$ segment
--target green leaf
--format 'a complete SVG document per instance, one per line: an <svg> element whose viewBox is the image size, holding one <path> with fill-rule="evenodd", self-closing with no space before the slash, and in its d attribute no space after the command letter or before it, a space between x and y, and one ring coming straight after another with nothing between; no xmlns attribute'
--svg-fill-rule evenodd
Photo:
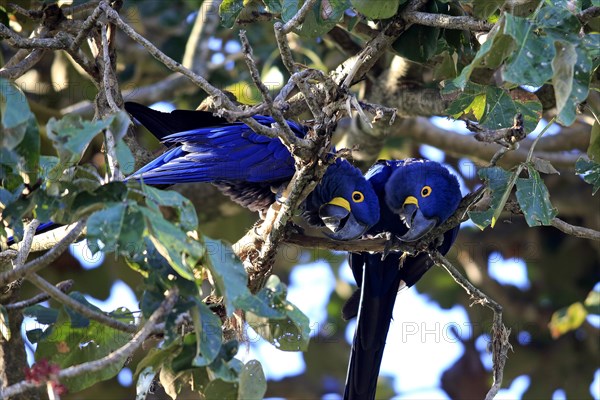
<svg viewBox="0 0 600 400"><path fill-rule="evenodd" d="M35 319L39 324L46 325L53 324L56 322L59 313L58 310L43 306L39 305L36 305L25 308L23 312L24 315Z"/></svg>
<svg viewBox="0 0 600 400"><path fill-rule="evenodd" d="M587 150L587 154L591 159L597 161L595 162L600 162L600 123L597 119L593 124L591 131L590 142Z"/></svg>
<svg viewBox="0 0 600 400"><path fill-rule="evenodd" d="M217 295L224 296L224 300L228 317L231 316L237 305L243 303L243 301L250 293L247 287L247 274L239 260L235 255L230 245L226 244L222 241L205 238L206 253L208 256L206 266L210 272L214 282Z"/></svg>
<svg viewBox="0 0 600 400"><path fill-rule="evenodd" d="M117 250L117 245L122 226L127 204L120 203L112 206L106 209L98 211L91 215L87 222L87 236L88 246L94 254L101 250L105 252L113 252Z"/></svg>
<svg viewBox="0 0 600 400"><path fill-rule="evenodd" d="M281 0L263 0L263 2L270 12L274 14L281 14L282 12L282 4Z"/></svg>
<svg viewBox="0 0 600 400"><path fill-rule="evenodd" d="M415 24L410 27L392 46L396 53L405 58L414 62L423 63L427 61L436 54L438 46L439 28Z"/></svg>
<svg viewBox="0 0 600 400"><path fill-rule="evenodd" d="M529 226L550 225L552 219L556 216L558 212L552 205L550 201L550 196L545 184L541 178L539 172L534 169L532 165L528 165L529 178L521 178L517 179L516 186L517 187L516 196L522 211Z"/></svg>
<svg viewBox="0 0 600 400"><path fill-rule="evenodd" d="M234 400L238 399L238 391L237 384L231 382L227 382L217 379L210 382L207 386L205 390L204 395L206 400Z"/></svg>
<svg viewBox="0 0 600 400"><path fill-rule="evenodd" d="M482 230L490 224L493 228L506 203L518 176L518 171L511 173L499 167L488 167L480 170L478 174L480 178L488 182L488 189L491 197L490 208L485 211L470 211L469 216L476 225Z"/></svg>
<svg viewBox="0 0 600 400"><path fill-rule="evenodd" d="M219 7L219 13L221 20L222 25L227 28L232 28L236 21L238 16L244 7L244 0L224 0Z"/></svg>
<svg viewBox="0 0 600 400"><path fill-rule="evenodd" d="M141 188L150 202L146 201L148 206L158 211L158 206L170 207L179 214L178 216L184 230L195 230L198 226L198 221L197 214L193 205L190 200L186 198L179 193L174 191L161 190L150 186L145 185Z"/></svg>
<svg viewBox="0 0 600 400"><path fill-rule="evenodd" d="M145 371L143 370L150 369L153 371L158 371L163 365L166 361L174 357L181 349L181 342L175 342L170 345L163 348L151 348L146 354L139 362L133 377L137 377Z"/></svg>
<svg viewBox="0 0 600 400"><path fill-rule="evenodd" d="M126 199L127 193L127 187L123 182L113 181L96 187L91 191L84 190L77 194L70 205L70 210L68 211L76 216L85 215L97 210L103 208L112 203L121 203Z"/></svg>
<svg viewBox="0 0 600 400"><path fill-rule="evenodd" d="M556 55L552 61L552 69L553 71L552 82L554 89L557 110L559 114L566 105L572 91L573 87L574 67L577 61L577 55L575 47L573 44L566 42L555 42Z"/></svg>
<svg viewBox="0 0 600 400"><path fill-rule="evenodd" d="M0 78L0 101L1 129L3 133L0 137L0 147L5 148L10 150L15 148L24 138L29 121L32 115L26 98L21 90L11 82L3 78Z"/></svg>
<svg viewBox="0 0 600 400"><path fill-rule="evenodd" d="M30 113L30 117L28 120L22 141L16 146L15 150L22 158L24 162L21 164L23 168L23 172L28 175L28 183L31 184L35 183L37 179L38 171L40 160L40 134L37 122L34 115Z"/></svg>
<svg viewBox="0 0 600 400"><path fill-rule="evenodd" d="M237 400L259 400L263 399L267 389L267 385L262 366L258 360L250 360L243 367L239 377L239 387Z"/></svg>
<svg viewBox="0 0 600 400"><path fill-rule="evenodd" d="M414 24L403 33L399 39L392 44L392 48L401 56L415 62L424 63L437 53L438 47L438 39L440 32L440 28ZM428 1L424 10L425 11L435 15L439 11L437 1Z"/></svg>
<svg viewBox="0 0 600 400"><path fill-rule="evenodd" d="M505 17L504 34L511 36L518 45L514 53L509 59L503 72L503 78L508 81L518 84L524 84L539 87L541 86L552 77L552 68L550 62L555 54L555 50L552 39L547 36L543 36L535 34L537 26L531 20L514 16L506 13Z"/></svg>
<svg viewBox="0 0 600 400"><path fill-rule="evenodd" d="M505 0L473 0L473 12L475 17L479 19L483 19L484 20L488 18L498 10L500 6L504 5Z"/></svg>
<svg viewBox="0 0 600 400"><path fill-rule="evenodd" d="M147 399L148 395L152 391L154 384L154 379L156 375L156 371L150 367L146 367L138 374L136 373L137 377L136 390L136 400L143 400Z"/></svg>
<svg viewBox="0 0 600 400"><path fill-rule="evenodd" d="M112 116L105 119L93 121L88 121L82 120L80 116L68 115L59 120L52 118L47 122L46 129L48 137L52 142L57 151L62 162L73 163L78 163L91 140L110 125L114 117Z"/></svg>
<svg viewBox="0 0 600 400"><path fill-rule="evenodd" d="M145 223L149 233L149 237L156 249L168 262L171 267L182 277L191 281L195 280L194 270L193 267L203 254L203 250L199 243L190 238L180 229L170 222L163 218L162 213L146 208L139 208L144 217Z"/></svg>
<svg viewBox="0 0 600 400"><path fill-rule="evenodd" d="M99 359L109 354L129 341L131 334L116 330L91 319L89 326L84 328L73 327L64 308L60 311L58 318L49 335L39 342L35 353L36 361L45 358L50 362L58 364L62 369L75 365ZM125 358L121 360L115 360L99 371L90 372L76 377L62 379L61 383L65 384L71 392L76 392L91 386L100 381L112 378L122 369ZM112 317L126 323L134 323L130 311L113 313Z"/></svg>
<svg viewBox="0 0 600 400"><path fill-rule="evenodd" d="M294 305L290 302L286 300L287 289L283 283L275 275L271 275L265 286L261 291L267 291L270 301L271 307L284 314L284 318L269 318L261 317L251 312L246 312L246 319L248 323L259 335L279 349L285 351L304 351L307 349L310 336L310 332L309 319Z"/></svg>
<svg viewBox="0 0 600 400"><path fill-rule="evenodd" d="M283 0L282 7L282 11L281 15L283 22L288 22L297 12L303 3L303 1L297 0Z"/></svg>
<svg viewBox="0 0 600 400"><path fill-rule="evenodd" d="M190 311L194 322L197 348L195 357L192 362L192 365L197 367L206 366L213 362L219 353L222 343L222 337L221 320L208 306L197 299L196 304Z"/></svg>
<svg viewBox="0 0 600 400"><path fill-rule="evenodd" d="M133 173L135 165L135 160L129 148L122 139L118 139L116 146L116 154L119 165L122 173L127 175Z"/></svg>
<svg viewBox="0 0 600 400"><path fill-rule="evenodd" d="M8 342L11 338L11 333L10 329L8 312L4 306L0 304L0 334L4 340L4 341Z"/></svg>
<svg viewBox="0 0 600 400"><path fill-rule="evenodd" d="M348 0L317 0L312 8L308 12L301 26L298 31L298 34L307 38L315 38L323 35L331 30L339 22L348 6Z"/></svg>
<svg viewBox="0 0 600 400"><path fill-rule="evenodd" d="M593 196L600 188L600 163L593 161L580 157L577 161L575 165L575 172L578 174L583 176L584 181L593 186L592 191Z"/></svg>
<svg viewBox="0 0 600 400"><path fill-rule="evenodd" d="M465 115L472 115L476 120L480 121L483 117L485 113L485 87L477 84L469 83L469 84L464 91L460 91L458 97L451 103L446 112L454 118L457 119ZM450 93L458 91L454 85L448 85L444 91L444 93Z"/></svg>
<svg viewBox="0 0 600 400"><path fill-rule="evenodd" d="M465 88L474 69L483 67L494 68L498 66L503 61L513 53L515 45L514 41L511 37L504 34L503 29L506 22L503 16L494 26L488 34L487 40L481 45L474 58L470 64L463 68L459 76L453 81L456 86L461 89Z"/></svg>
<svg viewBox="0 0 600 400"><path fill-rule="evenodd" d="M397 13L399 5L404 3L406 0L389 0L383 1L361 0L350 0L352 6L356 11L370 19L384 19L393 17Z"/></svg>
<svg viewBox="0 0 600 400"><path fill-rule="evenodd" d="M514 89L509 92L497 87L480 85L469 83L464 91L460 92L456 100L451 103L446 112L456 119L466 115L472 116L484 127L494 130L513 126L514 116L518 113L523 115L525 130L529 132L534 131L541 117L542 106L536 96L520 88ZM447 94L458 91L455 86L451 84L443 92Z"/></svg>
<svg viewBox="0 0 600 400"><path fill-rule="evenodd" d="M579 302L575 302L567 308L563 308L553 313L549 326L553 338L556 339L564 334L581 326L587 317L588 313L583 304Z"/></svg>
<svg viewBox="0 0 600 400"><path fill-rule="evenodd" d="M590 291L584 302L584 304L589 314L600 314L600 291L597 291L594 290Z"/></svg>
<svg viewBox="0 0 600 400"><path fill-rule="evenodd" d="M499 88L488 86L485 93L486 98L485 113L479 122L484 126L490 129L496 129L510 127L514 125L514 116L518 113L523 115L525 131L532 132L537 126L542 114L542 106L536 96L521 89L515 89L509 92Z"/></svg>
<svg viewBox="0 0 600 400"><path fill-rule="evenodd" d="M577 115L577 109L580 104L588 98L591 75L592 70L593 72L592 60L588 52L580 47L575 47L576 56L573 57L576 59L570 93L564 93L560 96L567 96L564 100L564 105L558 114L558 122L564 125L568 126L574 123ZM555 95L556 93L556 85L555 87ZM557 100L557 108L558 106L558 98Z"/></svg>
<svg viewBox="0 0 600 400"><path fill-rule="evenodd" d="M560 174L560 172L554 168L554 167L549 161L533 156L531 160L534 168L538 171L547 174Z"/></svg>

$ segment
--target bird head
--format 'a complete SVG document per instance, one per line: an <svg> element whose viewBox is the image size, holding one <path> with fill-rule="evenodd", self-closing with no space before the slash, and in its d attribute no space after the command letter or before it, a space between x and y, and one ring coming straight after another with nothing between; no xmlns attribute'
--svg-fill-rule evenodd
<svg viewBox="0 0 600 400"><path fill-rule="evenodd" d="M385 188L387 205L394 213L398 214L402 222L407 226L408 230L400 239L409 242L418 240L434 228L450 217L457 208L462 198L457 178L439 163L425 160L416 160L406 164L395 171L387 182Z"/></svg>
<svg viewBox="0 0 600 400"><path fill-rule="evenodd" d="M339 158L335 163L329 166L321 181L307 199L307 204L305 212L305 216L308 221L316 225L325 226L332 232L327 236L339 240L351 240L360 237L371 227L377 223L380 214L378 199L371 185L364 177L360 171L345 160Z"/></svg>

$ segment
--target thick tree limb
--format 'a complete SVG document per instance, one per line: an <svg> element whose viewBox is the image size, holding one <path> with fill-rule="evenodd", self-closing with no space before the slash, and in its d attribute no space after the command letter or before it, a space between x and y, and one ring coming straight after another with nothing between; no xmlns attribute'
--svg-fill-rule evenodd
<svg viewBox="0 0 600 400"><path fill-rule="evenodd" d="M468 16L453 16L442 14L438 14L415 11L404 13L405 20L414 24L436 27L447 29L478 31L490 31L493 25L481 20Z"/></svg>
<svg viewBox="0 0 600 400"><path fill-rule="evenodd" d="M600 241L600 232L592 229L578 226L572 225L556 217L551 220L552 226L567 234L578 237L598 241Z"/></svg>

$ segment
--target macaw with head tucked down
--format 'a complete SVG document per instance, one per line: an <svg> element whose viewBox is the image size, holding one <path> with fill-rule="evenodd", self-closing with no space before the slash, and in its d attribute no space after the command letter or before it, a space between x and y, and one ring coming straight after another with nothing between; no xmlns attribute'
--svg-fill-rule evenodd
<svg viewBox="0 0 600 400"><path fill-rule="evenodd" d="M382 254L354 253L350 255L350 266L359 288L343 307L343 318L348 319L358 316L348 369L344 400L365 400L374 399L379 371L397 293L400 288L413 286L434 263L423 252L415 257L405 257L399 253L390 253L382 260ZM378 195L381 215L379 222L367 232L370 236L388 231L406 242L416 241L449 218L457 208L462 198L457 178L437 162L411 159L400 161L379 161L365 175ZM457 235L459 226L445 233L438 250L444 254L449 250Z"/></svg>
<svg viewBox="0 0 600 400"><path fill-rule="evenodd" d="M285 187L295 172L294 159L288 150L279 139L270 138L253 132L248 126L240 122L231 123L208 112L189 110L176 110L170 113L161 112L133 102L127 102L124 108L163 143L170 146L168 150L127 178L140 180L149 185L167 186L187 182L210 182L235 201L253 211L265 211L276 199L277 190ZM309 195L304 203L303 216L308 223L314 226L325 227L329 230L328 236L340 240L357 239L379 220L379 203L375 193L360 171L344 159L337 159L326 171L321 181ZM306 128L288 120L291 129L299 137L305 137ZM58 224L47 222L40 225L36 232L41 233L57 228ZM272 125L275 121L270 117L258 115L253 118L263 125ZM12 245L14 241L9 237L8 245Z"/></svg>
<svg viewBox="0 0 600 400"><path fill-rule="evenodd" d="M279 139L271 138L255 133L246 125L240 122L230 123L205 111L181 110L165 113L154 110L136 103L127 102L124 108L163 143L172 147L160 156L127 178L138 179L149 185L168 185L187 182L211 182L236 202L254 211L265 211L276 199L278 189L285 187L295 172L293 157ZM304 204L303 216L310 224L327 228L332 231L328 236L341 241L358 238L379 220L379 203L375 193L360 171L344 159L337 159L326 171L321 181L308 196ZM299 137L305 137L306 128L288 120L291 129ZM270 117L258 115L254 117L262 125L272 125L275 121Z"/></svg>

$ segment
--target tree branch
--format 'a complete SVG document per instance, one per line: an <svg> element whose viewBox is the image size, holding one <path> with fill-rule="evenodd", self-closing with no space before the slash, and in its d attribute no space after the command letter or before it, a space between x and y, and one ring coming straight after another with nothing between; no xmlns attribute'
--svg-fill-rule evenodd
<svg viewBox="0 0 600 400"><path fill-rule="evenodd" d="M473 304L479 304L487 307L492 310L494 315L493 319L492 336L493 384L485 398L487 400L493 400L500 389L502 384L504 369L508 352L512 347L509 341L510 331L504 324L502 320L502 306L486 295L469 282L447 259L436 250L429 252L430 256L435 263L443 267L452 277L469 295L473 301Z"/></svg>
<svg viewBox="0 0 600 400"><path fill-rule="evenodd" d="M2 273L0 275L0 286L16 280L25 276L30 273L34 273L50 264L60 256L68 247L71 243L77 239L83 230L86 224L86 219L82 219L72 228L70 232L63 237L53 248L43 255L23 265Z"/></svg>
<svg viewBox="0 0 600 400"><path fill-rule="evenodd" d="M7 310L20 310L48 300L52 297L46 293L41 293L29 299L13 303L8 304L4 306ZM66 280L56 284L56 287L60 292L65 293L69 291L74 284L74 280Z"/></svg>
<svg viewBox="0 0 600 400"><path fill-rule="evenodd" d="M551 220L552 226L567 234L581 238L589 239L591 240L600 241L600 232L592 229L578 226L572 225L556 217Z"/></svg>
<svg viewBox="0 0 600 400"><path fill-rule="evenodd" d="M103 313L94 310L74 299L64 293L56 287L35 273L29 273L26 278L41 290L47 293L52 298L58 302L72 309L82 315L88 318L99 322L116 330L133 333L137 331L137 327L134 325L127 324L110 317Z"/></svg>
<svg viewBox="0 0 600 400"><path fill-rule="evenodd" d="M169 291L165 299L157 309L152 314L148 320L136 334L123 346L104 357L96 360L72 366L62 370L58 374L57 378L60 380L87 374L101 370L112 364L120 363L124 363L126 359L134 353L154 331L160 320L172 310L179 295L177 287L173 287ZM10 386L0 389L0 398L9 398L30 389L44 385L45 382L36 383L29 381L22 381Z"/></svg>
<svg viewBox="0 0 600 400"><path fill-rule="evenodd" d="M483 31L490 31L493 26L485 21L479 20L469 16L453 16L442 14L437 14L415 11L404 13L404 19L409 22L415 24L442 28L446 29L465 30L482 32Z"/></svg>

